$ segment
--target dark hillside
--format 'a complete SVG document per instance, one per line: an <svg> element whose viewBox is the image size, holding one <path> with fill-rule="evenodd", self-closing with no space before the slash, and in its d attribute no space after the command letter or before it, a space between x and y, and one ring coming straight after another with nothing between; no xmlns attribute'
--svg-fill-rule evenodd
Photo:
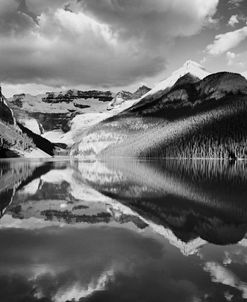
<svg viewBox="0 0 247 302"><path fill-rule="evenodd" d="M225 158L230 159L243 158L247 158L247 83L246 79L237 74L223 72L208 76L202 80L198 81L187 75L179 79L175 85L168 91L150 103L139 104L139 108L133 107L121 114L114 120L115 124L122 123L123 118L128 120L131 116L145 124L146 118L160 120L152 129L148 128L145 132L133 136L129 135L121 144L112 145L108 150L104 151L105 154L115 156L119 155L123 156L156 157L203 158Z"/></svg>
<svg viewBox="0 0 247 302"><path fill-rule="evenodd" d="M237 158L247 158L247 100L239 103L235 108L232 108L232 114L221 117L214 116L212 112L211 121L201 124L193 128L185 134L182 134L168 142L162 143L161 141L158 147L147 149L141 152L140 156L155 157L199 158L224 158L233 160Z"/></svg>
<svg viewBox="0 0 247 302"><path fill-rule="evenodd" d="M18 125L22 131L24 133L33 140L34 144L40 149L46 153L52 156L55 154L55 150L56 148L55 144L52 143L39 135L36 134L29 130L29 129L18 123Z"/></svg>
<svg viewBox="0 0 247 302"><path fill-rule="evenodd" d="M194 77L188 74L178 80L172 88L164 94L158 97L150 103L150 102L138 107L133 107L129 109L123 114L135 114L139 116L154 116L161 117L168 120L172 120L189 116L202 112L208 111L221 105L226 101L225 97L230 96L240 96L247 95L247 80L239 74L222 72L210 75L201 81L199 81ZM226 100L231 103L230 99Z"/></svg>

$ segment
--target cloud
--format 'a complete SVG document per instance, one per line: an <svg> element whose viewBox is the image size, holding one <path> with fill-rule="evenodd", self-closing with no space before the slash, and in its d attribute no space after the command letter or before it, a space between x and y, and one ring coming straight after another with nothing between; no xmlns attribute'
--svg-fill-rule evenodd
<svg viewBox="0 0 247 302"><path fill-rule="evenodd" d="M219 283L235 288L242 292L242 295L243 299L247 299L247 283L243 282L234 274L229 270L217 263L213 262L207 262L204 267L204 270L210 274L212 281L212 282Z"/></svg>
<svg viewBox="0 0 247 302"><path fill-rule="evenodd" d="M231 66L234 65L234 67L239 66L237 67L243 68L245 65L244 60L245 62L244 57L244 53L236 53L229 51L226 54L227 61L227 65Z"/></svg>
<svg viewBox="0 0 247 302"><path fill-rule="evenodd" d="M238 16L239 15L232 15L229 20L228 23L229 25L233 27L237 24L239 23Z"/></svg>
<svg viewBox="0 0 247 302"><path fill-rule="evenodd" d="M62 0L49 1L45 0L3 0L0 4L0 80L10 84L22 84L33 83L51 86L87 85L94 86L123 86L156 75L165 69L166 63L166 57L169 47L177 37L195 35L205 26L210 23L217 9L218 0L189 0L189 5L184 6L184 1L180 0L171 1L165 0L156 0L152 1L144 0L117 0L113 1L103 0L99 1L93 0L68 1Z"/></svg>
<svg viewBox="0 0 247 302"><path fill-rule="evenodd" d="M237 14L239 15L232 15L229 20L228 22L228 26L229 25L233 27L235 27L235 25L240 23L241 22L246 23L247 19L247 16L246 16L242 14Z"/></svg>
<svg viewBox="0 0 247 302"><path fill-rule="evenodd" d="M238 56L234 53L229 51L226 53L227 60L227 64L229 65L232 65L234 61L234 59Z"/></svg>
<svg viewBox="0 0 247 302"><path fill-rule="evenodd" d="M228 32L224 34L217 35L213 43L207 46L207 52L212 55L220 55L236 47L243 41L247 38L247 26L246 26L242 28L234 31Z"/></svg>
<svg viewBox="0 0 247 302"><path fill-rule="evenodd" d="M189 5L184 5L184 1L178 0L171 1L165 0L155 0L151 2L148 0L131 0L124 1L120 0L112 1L104 0L100 1L94 0L79 0L84 10L103 22L109 24L118 35L123 38L136 37L141 37L148 40L154 40L158 42L160 38L165 39L169 37L186 36L190 36L196 34L201 30L202 26L211 21L211 18L216 12L218 1L214 0L205 1L199 0L189 0Z"/></svg>
<svg viewBox="0 0 247 302"><path fill-rule="evenodd" d="M19 35L30 29L34 24L33 19L29 16L28 15L23 13L20 9L20 5L16 1L12 0L8 1L4 0L0 2L0 36L5 36L16 35L20 37Z"/></svg>
<svg viewBox="0 0 247 302"><path fill-rule="evenodd" d="M1 254L4 259L0 264L1 301L39 301L43 300L51 302L80 301L164 301L164 296L169 301L194 301L193 297L200 295L200 291L205 288L205 272L200 272L171 247L165 247L163 243L149 236L123 228L99 227L90 227L84 228L44 228L36 231L19 229L0 230L1 248ZM181 274L181 267L191 277L186 280ZM173 265L179 260L180 266Z"/></svg>
<svg viewBox="0 0 247 302"><path fill-rule="evenodd" d="M113 280L114 276L114 271L110 270L109 270L105 272L104 272L99 276L97 280L92 281L83 288L79 282L76 282L65 289L59 289L54 298L53 297L54 302L74 301L78 301L81 299L91 296L94 292L106 290L107 286L108 283Z"/></svg>

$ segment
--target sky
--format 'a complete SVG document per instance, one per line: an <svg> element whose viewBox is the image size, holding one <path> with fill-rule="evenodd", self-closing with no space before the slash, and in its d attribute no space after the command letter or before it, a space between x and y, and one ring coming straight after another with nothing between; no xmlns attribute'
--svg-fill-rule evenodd
<svg viewBox="0 0 247 302"><path fill-rule="evenodd" d="M0 80L2 84L4 94L8 97L16 93L26 93L37 94L55 90L64 90L69 88L84 89L97 89L117 91L122 90L134 90L144 84L152 87L156 83L166 78L175 70L183 65L186 60L191 59L203 65L209 72L226 71L238 72L247 76L247 0L242 0L0 0Z"/></svg>

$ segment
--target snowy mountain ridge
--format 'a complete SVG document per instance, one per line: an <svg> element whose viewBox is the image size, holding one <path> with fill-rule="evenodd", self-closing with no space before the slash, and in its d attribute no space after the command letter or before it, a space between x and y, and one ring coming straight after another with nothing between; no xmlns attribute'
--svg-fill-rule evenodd
<svg viewBox="0 0 247 302"><path fill-rule="evenodd" d="M150 91L145 95L145 97L149 95L151 95L159 91L164 90L168 88L173 86L177 81L180 78L187 74L190 74L200 79L201 80L210 74L203 66L196 62L191 60L189 60L185 62L183 66L172 73L172 75L159 83Z"/></svg>

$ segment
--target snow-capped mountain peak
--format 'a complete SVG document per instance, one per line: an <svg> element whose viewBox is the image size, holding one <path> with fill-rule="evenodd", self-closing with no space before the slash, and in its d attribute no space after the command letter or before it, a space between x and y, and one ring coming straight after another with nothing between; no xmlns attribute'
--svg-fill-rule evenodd
<svg viewBox="0 0 247 302"><path fill-rule="evenodd" d="M189 73L194 76L199 77L197 78L202 79L210 74L206 71L205 67L204 67L198 63L194 61L190 60L189 60L185 62L183 66L172 74L172 76L175 75L175 76L177 75L181 77L182 76L188 73Z"/></svg>
<svg viewBox="0 0 247 302"><path fill-rule="evenodd" d="M159 91L164 90L168 88L173 86L177 81L180 78L189 73L190 74L197 78L202 79L209 75L210 73L206 71L206 70L203 66L198 63L191 60L189 60L185 62L183 66L172 73L172 75L159 83L149 92L145 95L145 96L153 94Z"/></svg>

